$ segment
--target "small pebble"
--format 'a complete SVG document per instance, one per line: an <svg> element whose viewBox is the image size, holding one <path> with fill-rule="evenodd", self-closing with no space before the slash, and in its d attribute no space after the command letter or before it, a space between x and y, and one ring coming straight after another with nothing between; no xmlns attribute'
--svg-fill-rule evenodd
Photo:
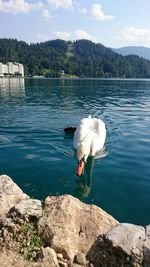
<svg viewBox="0 0 150 267"><path fill-rule="evenodd" d="M59 260L59 263L60 267L68 267L68 264L64 262Z"/></svg>
<svg viewBox="0 0 150 267"><path fill-rule="evenodd" d="M32 256L32 258L36 258L36 253L37 252L33 251Z"/></svg>
<svg viewBox="0 0 150 267"><path fill-rule="evenodd" d="M59 260L63 260L63 255L60 253L57 254L57 259Z"/></svg>
<svg viewBox="0 0 150 267"><path fill-rule="evenodd" d="M82 253L77 253L77 255L75 257L75 263L77 263L81 265L86 265L87 263L87 261L85 255Z"/></svg>

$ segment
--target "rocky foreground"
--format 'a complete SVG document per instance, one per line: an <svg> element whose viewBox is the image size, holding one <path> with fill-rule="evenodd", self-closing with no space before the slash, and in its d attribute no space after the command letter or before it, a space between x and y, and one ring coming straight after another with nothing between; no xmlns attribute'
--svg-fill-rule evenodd
<svg viewBox="0 0 150 267"><path fill-rule="evenodd" d="M32 199L27 195L23 193L21 189L13 182L11 178L6 175L0 175L0 266L13 266L20 267L24 266L50 267L131 267L137 267L141 266L146 267L150 267L150 225L144 227L131 224L119 223L111 216L103 210L93 205L88 205L83 203L71 195L56 196L48 196L43 203L40 200Z"/></svg>

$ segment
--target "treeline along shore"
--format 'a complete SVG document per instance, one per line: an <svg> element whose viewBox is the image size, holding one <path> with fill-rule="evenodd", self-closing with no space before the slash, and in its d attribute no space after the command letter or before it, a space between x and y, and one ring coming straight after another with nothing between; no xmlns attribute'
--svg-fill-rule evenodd
<svg viewBox="0 0 150 267"><path fill-rule="evenodd" d="M95 44L94 42L87 40L79 40L74 42L61 40L53 40L40 43L31 44L27 44L26 42L15 39L0 39L0 61L4 64L8 62L19 62L23 64L25 69L25 76L33 76L35 75L47 77L73 77L77 77L110 78L114 77L123 78L150 78L150 61L138 56L134 55L123 56L116 53L111 49L106 47L101 44Z"/></svg>

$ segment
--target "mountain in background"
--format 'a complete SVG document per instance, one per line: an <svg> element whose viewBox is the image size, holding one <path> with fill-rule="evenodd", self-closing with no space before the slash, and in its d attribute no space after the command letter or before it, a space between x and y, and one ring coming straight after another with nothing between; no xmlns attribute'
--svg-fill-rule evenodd
<svg viewBox="0 0 150 267"><path fill-rule="evenodd" d="M4 63L11 62L19 62L23 64L25 69L25 75L30 76L38 75L48 77L68 77L73 76L82 77L105 78L119 77L122 78L150 78L150 61L147 60L134 55L124 56L120 55L116 53L111 49L106 47L101 44L95 44L94 42L87 40L78 40L73 42L69 41L59 40L54 40L48 41L41 43L32 44L28 44L25 42L14 39L0 39L0 62Z"/></svg>
<svg viewBox="0 0 150 267"><path fill-rule="evenodd" d="M115 52L119 54L124 56L131 55L136 55L140 57L142 57L148 60L150 60L150 48L148 48L141 46L126 46L128 47L114 48L116 49L112 48L112 50Z"/></svg>

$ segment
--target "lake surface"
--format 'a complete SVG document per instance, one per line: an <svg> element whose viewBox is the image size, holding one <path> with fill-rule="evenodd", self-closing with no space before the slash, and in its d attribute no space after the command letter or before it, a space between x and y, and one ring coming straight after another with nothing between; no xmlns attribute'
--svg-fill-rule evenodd
<svg viewBox="0 0 150 267"><path fill-rule="evenodd" d="M86 203L92 203L98 205L112 215L121 222L127 222L145 225L150 223L150 80L104 80L80 79L72 80L50 79L8 79L2 78L0 81L0 174L5 174L10 175L15 182L28 194L32 197L43 199L49 195L71 194L79 198ZM76 126L82 118L90 114L102 119L105 123L107 128L107 137L105 147L105 154L103 158L89 161L83 177L79 178L75 176L76 164L75 154L73 148L73 141L71 135L65 135L63 129L69 126Z"/></svg>

